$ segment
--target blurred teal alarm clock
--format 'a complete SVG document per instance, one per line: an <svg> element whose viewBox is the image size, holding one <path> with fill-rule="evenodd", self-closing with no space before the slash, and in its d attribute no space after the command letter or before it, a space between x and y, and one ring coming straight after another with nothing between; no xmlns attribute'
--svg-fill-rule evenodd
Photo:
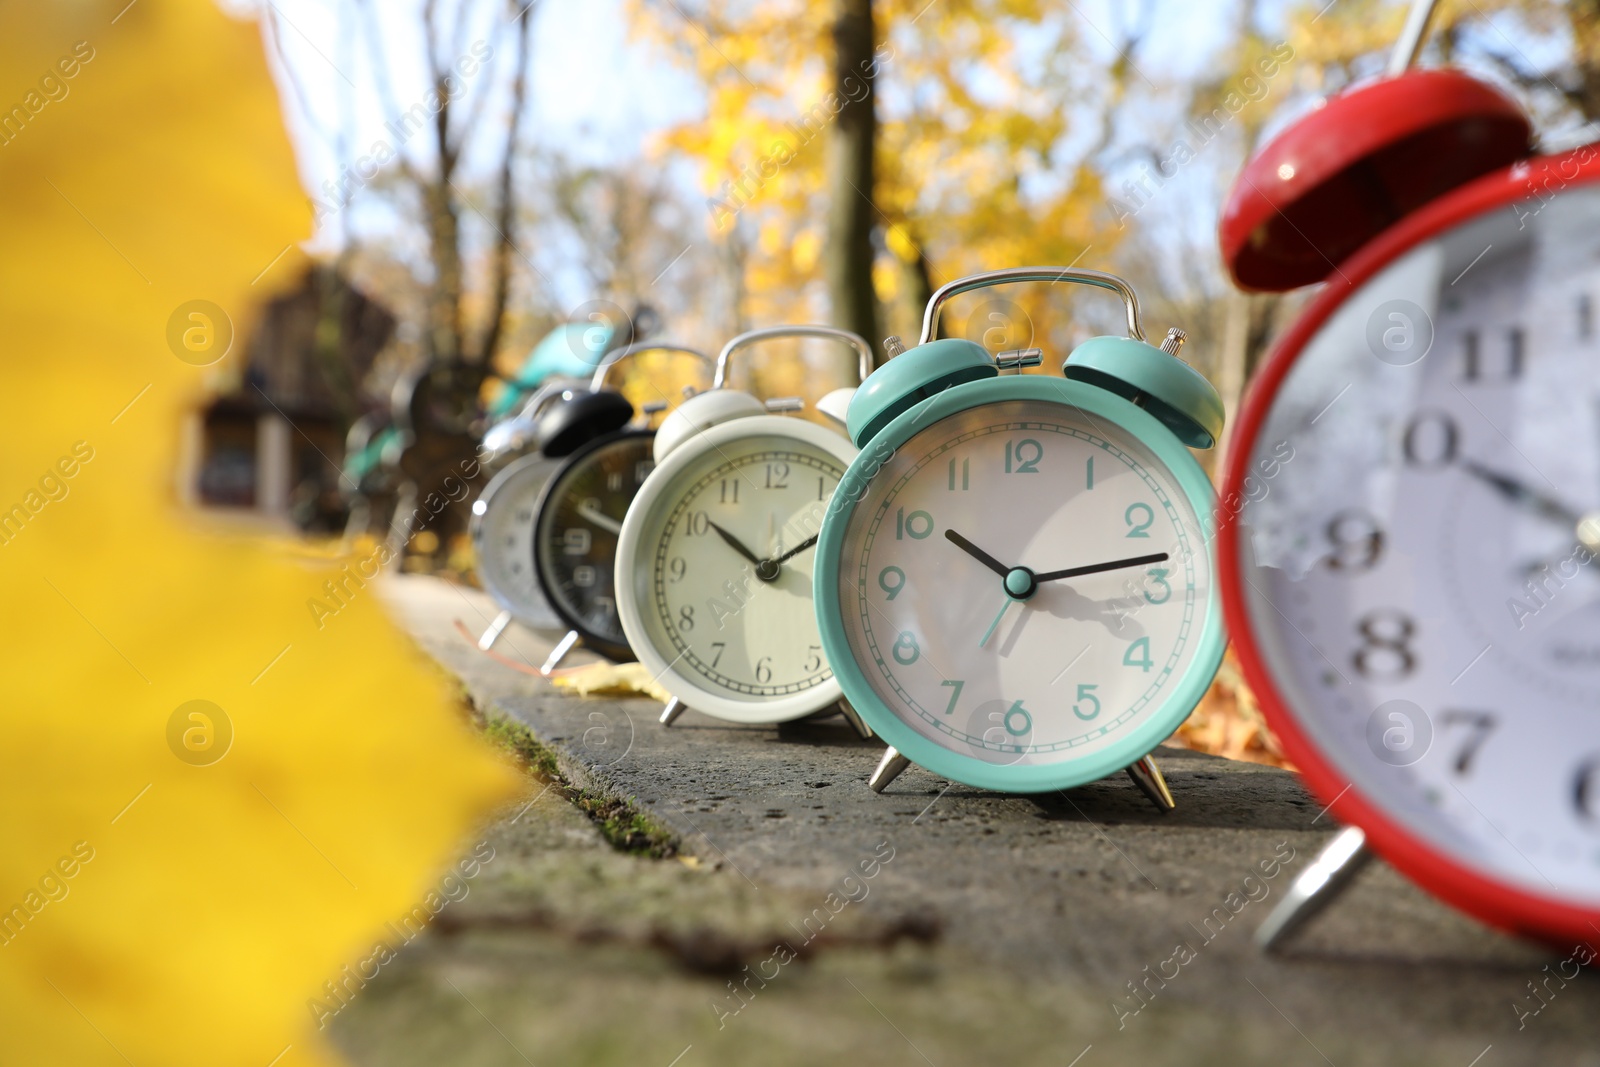
<svg viewBox="0 0 1600 1067"><path fill-rule="evenodd" d="M1160 347L1145 343L1136 294L1120 277L1091 270L1038 266L981 273L942 286L927 305L920 344L906 351L891 337L892 359L869 377L849 404L846 427L861 452L847 469L829 505L817 546L813 589L823 645L847 701L890 747L869 783L879 792L912 762L946 778L982 788L1029 793L1080 786L1125 768L1157 807L1170 810L1173 798L1149 753L1177 728L1204 695L1222 659L1225 635L1209 546L1214 492L1189 448L1210 448L1222 430L1224 408L1213 386L1177 356L1185 334L1174 328ZM1098 336L1078 345L1063 365L1063 379L1019 372L1043 361L1038 348L992 355L971 340L933 339L939 306L955 294L1012 282L1075 283L1111 290L1125 303L1128 337Z"/></svg>

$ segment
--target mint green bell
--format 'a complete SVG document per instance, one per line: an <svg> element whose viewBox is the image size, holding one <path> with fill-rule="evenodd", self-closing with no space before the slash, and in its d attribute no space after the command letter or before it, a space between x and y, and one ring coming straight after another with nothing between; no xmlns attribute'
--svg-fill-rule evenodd
<svg viewBox="0 0 1600 1067"><path fill-rule="evenodd" d="M1215 445L1222 431L1225 416L1223 403L1217 391L1201 374L1177 356L1185 338L1184 332L1174 327L1159 348L1132 337L1100 336L1084 341L1069 355L1062 368L1064 377L1109 390L1144 408L1189 447L1205 450Z"/></svg>
<svg viewBox="0 0 1600 1067"><path fill-rule="evenodd" d="M849 435L856 446L861 447L899 415L916 404L950 387L997 376L999 371L994 360L982 346L965 339L949 338L931 341L904 352L892 351L900 345L897 338L890 338L891 359L869 375L857 390L847 409L846 422Z"/></svg>

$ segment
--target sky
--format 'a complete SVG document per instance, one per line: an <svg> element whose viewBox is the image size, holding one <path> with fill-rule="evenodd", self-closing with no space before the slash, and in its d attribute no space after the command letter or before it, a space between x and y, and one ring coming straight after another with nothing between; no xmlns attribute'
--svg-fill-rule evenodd
<svg viewBox="0 0 1600 1067"><path fill-rule="evenodd" d="M328 190L379 142L397 141L387 122L421 99L427 88L416 15L420 0L364 0L381 10L389 77L382 79L356 25L346 24L357 0L223 0L248 5L267 16L275 70L306 190L330 204L308 249L324 253L340 247L347 225L366 234L401 230L381 197L357 192L349 201ZM657 133L704 114L705 92L659 42L631 39L623 0L538 0L532 10L535 49L527 128L536 146L578 163L617 166L643 161ZM1082 39L1101 63L1110 64L1129 12L1151 5L1156 13L1139 48L1137 87L1151 92L1134 121L1150 124L1134 133L1162 144L1178 131L1175 108L1155 94L1154 87L1188 79L1216 62L1242 0L1147 0L1137 7L1123 0L1061 0L1062 16L1078 21ZM1195 166L1180 173L1179 188L1163 191L1161 210L1141 219L1141 224L1185 227L1186 243L1209 243L1225 188L1187 187L1217 179ZM470 92L497 85L479 119L482 147L494 147L504 137L508 111L503 81L489 66L465 79ZM585 277L566 250L545 248L534 253L562 303L587 300ZM511 39L497 39L487 20L463 34L463 46L496 47L501 65L510 62ZM669 171L691 204L709 195L705 176L685 162ZM1551 45L1509 38L1491 22L1482 32L1539 63L1549 61ZM342 117L340 125L359 132L341 149L309 114ZM1267 0L1262 16L1270 33L1290 0ZM465 183L485 172L486 156L467 159ZM701 0L673 0L673 9L693 14ZM1129 173L1113 173L1109 189L1118 190ZM478 4L485 16L503 10L494 4ZM392 94L376 91L381 80L393 84Z"/></svg>
<svg viewBox="0 0 1600 1067"><path fill-rule="evenodd" d="M704 95L697 81L675 65L660 43L630 40L622 0L540 0L534 10L536 37L531 117L537 140L578 161L613 164L641 157L656 132L704 113ZM296 82L315 108L339 107L351 84L359 86L357 146L383 136L383 123L390 118L371 87L375 76L368 52L337 16L342 0L274 0L263 4L281 40L283 62L274 62L308 191L340 175L340 157L305 115ZM1157 76L1187 73L1204 64L1223 39L1225 22L1234 0L1165 1L1158 6L1163 13L1140 52L1140 64ZM1082 21L1084 38L1109 63L1126 5L1114 0L1075 0L1062 6ZM389 19L384 32L391 56L419 55L420 44L409 30L412 19ZM408 68L396 62L391 73L402 108L421 97L421 62ZM368 0L390 10L415 8L415 0Z"/></svg>

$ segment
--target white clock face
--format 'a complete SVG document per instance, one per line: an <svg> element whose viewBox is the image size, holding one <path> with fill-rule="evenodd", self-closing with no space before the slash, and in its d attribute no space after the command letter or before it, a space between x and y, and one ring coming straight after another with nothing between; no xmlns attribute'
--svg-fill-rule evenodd
<svg viewBox="0 0 1600 1067"><path fill-rule="evenodd" d="M790 435L756 434L731 438L698 450L695 460L680 468L652 499L640 536L633 586L638 612L652 647L674 670L724 698L753 704L810 692L833 679L823 652L811 596L815 536L846 463L830 452Z"/></svg>
<svg viewBox="0 0 1600 1067"><path fill-rule="evenodd" d="M525 624L540 628L554 628L560 625L539 588L534 570L533 549L535 509L542 488L561 463L539 456L523 456L498 473L475 504L472 530L479 578L498 603Z"/></svg>
<svg viewBox="0 0 1600 1067"><path fill-rule="evenodd" d="M1296 456L1241 513L1241 564L1253 634L1290 712L1345 781L1456 862L1530 891L1600 903L1600 570L1590 547L1600 548L1600 346L1594 309L1600 298L1600 195L1590 189L1563 193L1526 220L1502 210L1412 250L1352 295L1305 348L1276 397L1252 450L1254 461L1287 441Z"/></svg>
<svg viewBox="0 0 1600 1067"><path fill-rule="evenodd" d="M945 418L911 437L876 474L850 516L841 551L839 598L850 648L874 690L891 711L920 734L949 749L996 764L1060 764L1112 745L1157 709L1194 661L1212 580L1201 520L1172 474L1144 445L1118 426L1063 404L1018 399L971 408ZM1054 577L1056 572L1103 567L1095 572Z"/></svg>

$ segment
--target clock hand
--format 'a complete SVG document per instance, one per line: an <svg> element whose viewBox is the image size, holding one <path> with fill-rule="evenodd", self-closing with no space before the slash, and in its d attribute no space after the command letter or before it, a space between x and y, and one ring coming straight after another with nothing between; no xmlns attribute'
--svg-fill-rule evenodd
<svg viewBox="0 0 1600 1067"><path fill-rule="evenodd" d="M1010 569L980 549L971 542L952 529L947 529L945 533L946 539L982 563L991 570L1003 577L1009 573Z"/></svg>
<svg viewBox="0 0 1600 1067"><path fill-rule="evenodd" d="M1011 604L1015 601L1008 595L1003 602L999 611L981 639L979 643L980 648L984 646L992 635Z"/></svg>
<svg viewBox="0 0 1600 1067"><path fill-rule="evenodd" d="M578 515L598 527L620 537L622 527L620 522L603 513L595 506L586 502L578 506L577 511Z"/></svg>
<svg viewBox="0 0 1600 1067"><path fill-rule="evenodd" d="M720 538L748 561L759 568L764 562L752 552L741 542L726 530L717 524L708 520L710 527L718 534Z"/></svg>
<svg viewBox="0 0 1600 1067"><path fill-rule="evenodd" d="M1165 552L1154 554L1111 561L1050 572L1034 574L1034 582L1043 582L1092 574L1165 561L1170 557Z"/></svg>
<svg viewBox="0 0 1600 1067"><path fill-rule="evenodd" d="M1576 529L1585 517L1561 502L1531 487L1509 475L1492 470L1470 459L1464 459L1459 462L1464 470L1488 484L1512 503L1523 506L1542 517L1569 525Z"/></svg>
<svg viewBox="0 0 1600 1067"><path fill-rule="evenodd" d="M779 556L771 562L776 564L780 564L788 560L799 553L815 545L818 539L818 535L813 535Z"/></svg>

